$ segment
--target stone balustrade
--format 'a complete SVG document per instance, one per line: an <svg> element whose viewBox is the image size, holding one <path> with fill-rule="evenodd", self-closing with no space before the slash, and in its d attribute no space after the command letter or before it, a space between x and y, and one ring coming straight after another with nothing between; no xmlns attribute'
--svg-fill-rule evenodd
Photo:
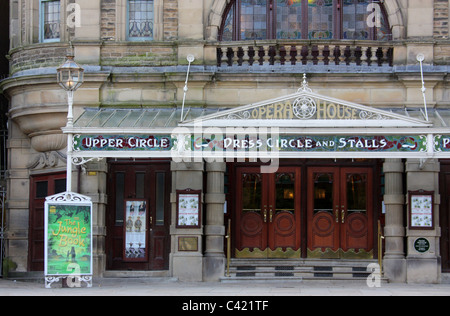
<svg viewBox="0 0 450 316"><path fill-rule="evenodd" d="M344 65L369 66L376 67L387 66L392 67L394 58L394 47L391 43L373 42L349 42L343 41L316 43L309 41L303 42L268 42L260 43L238 42L220 43L217 48L217 67L246 66L258 66L269 65L274 66L297 65Z"/></svg>

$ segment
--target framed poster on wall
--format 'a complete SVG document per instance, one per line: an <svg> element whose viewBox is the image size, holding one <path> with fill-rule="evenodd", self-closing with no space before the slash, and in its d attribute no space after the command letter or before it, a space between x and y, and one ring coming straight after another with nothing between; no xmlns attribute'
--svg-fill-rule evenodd
<svg viewBox="0 0 450 316"><path fill-rule="evenodd" d="M201 191L197 191L189 189L185 190L177 190L177 209L176 228L201 228Z"/></svg>
<svg viewBox="0 0 450 316"><path fill-rule="evenodd" d="M147 236L149 215L148 214L147 200L143 199L125 199L124 236L124 261L133 262L139 262L148 260Z"/></svg>
<svg viewBox="0 0 450 316"><path fill-rule="evenodd" d="M409 210L410 208L409 217L410 229L434 229L434 191L425 191L421 190L419 191L409 191Z"/></svg>

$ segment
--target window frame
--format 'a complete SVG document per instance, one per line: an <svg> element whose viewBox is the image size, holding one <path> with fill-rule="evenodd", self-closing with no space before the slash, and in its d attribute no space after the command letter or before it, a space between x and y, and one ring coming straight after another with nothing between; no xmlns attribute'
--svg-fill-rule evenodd
<svg viewBox="0 0 450 316"><path fill-rule="evenodd" d="M155 8L156 10L155 0L146 0L152 2L153 11L153 16L152 21L153 27L152 36L150 37L131 37L130 34L130 2L134 0L126 0L126 12L125 31L125 35L126 41L135 42L155 41L155 27L156 23L155 19L156 15Z"/></svg>
<svg viewBox="0 0 450 316"><path fill-rule="evenodd" d="M240 16L241 0L234 0L229 3L225 9L220 26L218 38L219 41L223 41L224 30L228 16L231 10L233 10L232 27L232 41L253 40L251 39L242 39L241 32L241 21ZM333 0L333 14L332 29L333 33L332 38L327 40L359 40L357 39L344 39L343 19L344 17L344 7L343 0ZM267 23L268 27L266 40L284 40L277 38L277 0L267 0ZM317 40L309 37L308 1L303 0L301 10L302 19L306 23L302 23L301 32L301 40ZM382 15L385 21L389 23L388 17L384 5L378 0L371 1L380 5ZM370 29L369 38L364 40L377 40L378 35L377 26ZM388 24L390 32L388 41L392 39L392 31L390 25ZM294 39L283 39L286 40L296 40Z"/></svg>
<svg viewBox="0 0 450 316"><path fill-rule="evenodd" d="M62 6L62 1L60 0L39 0L39 42L42 43L50 43L61 42L62 32L62 11L63 13ZM59 37L57 38L49 39L45 39L45 16L44 7L45 3L49 3L50 2L58 2L59 4Z"/></svg>

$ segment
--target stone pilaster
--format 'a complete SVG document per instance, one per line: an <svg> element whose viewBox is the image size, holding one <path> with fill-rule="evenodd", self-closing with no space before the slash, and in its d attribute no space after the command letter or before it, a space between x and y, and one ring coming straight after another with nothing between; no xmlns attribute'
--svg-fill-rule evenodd
<svg viewBox="0 0 450 316"><path fill-rule="evenodd" d="M384 230L385 240L385 250L383 263L383 267L385 275L391 282L402 283L406 282L406 263L404 251L404 239L405 235L404 220L404 210L403 179L404 166L401 159L386 159L384 164L385 182L385 190L384 201L386 209L386 221Z"/></svg>
<svg viewBox="0 0 450 316"><path fill-rule="evenodd" d="M213 162L206 165L207 177L207 186L205 198L206 216L206 224L205 228L206 242L203 277L204 281L218 281L224 274L225 265L224 244L225 227L224 224L224 205L225 201L224 184L224 174L226 170L226 164L223 162Z"/></svg>
<svg viewBox="0 0 450 316"><path fill-rule="evenodd" d="M171 194L172 214L172 221L170 229L171 240L170 268L173 276L181 281L203 281L203 251L202 247L203 229L203 225L199 228L177 228L176 222L177 218L177 198L176 191L189 189L196 190L203 190L203 169L204 167L202 162L171 162L172 178L172 190ZM189 240L191 249L185 249L179 245ZM202 211L204 214L204 209L202 206ZM201 202L203 204L203 196Z"/></svg>
<svg viewBox="0 0 450 316"><path fill-rule="evenodd" d="M407 191L416 191L420 190L429 191L434 191L434 229L430 230L412 229L410 227L409 219L410 205L407 212L408 224L406 232L407 240L407 283L428 283L432 284L441 282L441 267L440 246L439 239L441 235L439 221L439 207L440 203L439 186L439 180L440 164L438 160L432 159L425 161L417 159L409 159L406 164L407 180ZM419 238L424 238L428 240L430 246L428 250L422 253L417 251L414 246L415 241Z"/></svg>

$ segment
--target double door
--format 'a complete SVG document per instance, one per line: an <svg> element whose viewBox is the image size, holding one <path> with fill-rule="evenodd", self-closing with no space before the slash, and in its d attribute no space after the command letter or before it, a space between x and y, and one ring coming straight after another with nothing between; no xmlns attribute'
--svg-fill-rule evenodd
<svg viewBox="0 0 450 316"><path fill-rule="evenodd" d="M262 174L259 167L244 167L236 169L236 204L234 224L235 236L235 256L243 258L355 258L366 259L373 258L373 169L369 167L322 167L280 167L276 173Z"/></svg>
<svg viewBox="0 0 450 316"><path fill-rule="evenodd" d="M261 175L259 166L255 168L238 168L236 176L237 182L236 211L235 230L237 235L236 242L236 257L267 258L288 258L300 256L300 242L301 238L300 213L301 172L299 167L281 168L275 173Z"/></svg>
<svg viewBox="0 0 450 316"><path fill-rule="evenodd" d="M333 258L372 257L371 251L373 247L373 229L372 168L323 167L317 168L313 167L308 169L308 204L307 208L308 228L308 257L323 258Z"/></svg>

